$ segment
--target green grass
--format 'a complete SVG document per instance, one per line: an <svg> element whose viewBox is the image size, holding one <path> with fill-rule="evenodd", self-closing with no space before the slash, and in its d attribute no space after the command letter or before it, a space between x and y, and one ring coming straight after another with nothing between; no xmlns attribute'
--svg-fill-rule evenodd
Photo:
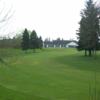
<svg viewBox="0 0 100 100"><path fill-rule="evenodd" d="M30 50L29 52L25 54L25 53L19 50L14 50L10 49L8 50L4 50L7 51L6 54L2 52L1 56L6 63L6 64L1 62L0 65L0 100L89 100L89 87L91 84L91 97L94 98L95 84L95 70L96 72L96 84L97 90L96 88L97 94L97 100L100 100L100 55L99 51L97 57L84 57L82 52L79 53L77 50L73 49L44 49L44 50L33 53Z"/></svg>

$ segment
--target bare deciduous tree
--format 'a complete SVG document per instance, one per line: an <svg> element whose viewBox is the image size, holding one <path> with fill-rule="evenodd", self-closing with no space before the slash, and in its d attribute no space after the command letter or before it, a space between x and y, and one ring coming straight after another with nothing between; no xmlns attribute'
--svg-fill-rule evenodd
<svg viewBox="0 0 100 100"><path fill-rule="evenodd" d="M11 4L7 4L7 0L0 0L0 26L1 28L3 24L4 25L11 19L14 14L14 10L12 5Z"/></svg>

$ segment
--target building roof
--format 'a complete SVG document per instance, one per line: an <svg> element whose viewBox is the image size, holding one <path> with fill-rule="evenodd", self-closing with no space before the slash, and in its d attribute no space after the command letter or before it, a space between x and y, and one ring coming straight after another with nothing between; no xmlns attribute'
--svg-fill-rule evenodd
<svg viewBox="0 0 100 100"><path fill-rule="evenodd" d="M73 42L71 42L66 45L71 46L78 46L77 43L76 43L72 41Z"/></svg>

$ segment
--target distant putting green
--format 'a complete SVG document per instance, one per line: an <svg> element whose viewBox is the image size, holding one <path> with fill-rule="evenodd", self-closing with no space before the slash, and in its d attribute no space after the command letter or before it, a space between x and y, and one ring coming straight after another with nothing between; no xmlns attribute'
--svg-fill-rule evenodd
<svg viewBox="0 0 100 100"><path fill-rule="evenodd" d="M59 49L45 49L41 51L36 51L38 52L34 53L31 51L25 53L20 50L14 50L10 49L6 50L7 55L3 52L4 50L2 50L3 53L0 55L2 56L5 63L1 62L0 63L0 100L87 100L95 98L95 94L96 94L97 100L100 100L100 54L98 51L98 55L94 57L85 57L83 56L83 52L79 52L75 49L71 49L65 48L67 49L63 49L57 48ZM95 86L95 73L96 75L96 89Z"/></svg>

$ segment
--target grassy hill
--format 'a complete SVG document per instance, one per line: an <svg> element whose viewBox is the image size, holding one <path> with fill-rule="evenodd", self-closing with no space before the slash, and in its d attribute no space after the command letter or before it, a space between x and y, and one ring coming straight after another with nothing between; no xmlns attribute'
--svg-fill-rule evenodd
<svg viewBox="0 0 100 100"><path fill-rule="evenodd" d="M35 54L30 51L25 54L25 53L19 50L15 50L9 49L7 50L1 50L0 52L2 52L0 55L5 63L1 62L0 63L0 100L89 100L89 98L95 98L95 71L96 73L96 92L97 100L100 100L100 54L99 54L95 57L84 57L82 53L77 52L77 50L73 49L45 49L42 51L37 51Z"/></svg>

